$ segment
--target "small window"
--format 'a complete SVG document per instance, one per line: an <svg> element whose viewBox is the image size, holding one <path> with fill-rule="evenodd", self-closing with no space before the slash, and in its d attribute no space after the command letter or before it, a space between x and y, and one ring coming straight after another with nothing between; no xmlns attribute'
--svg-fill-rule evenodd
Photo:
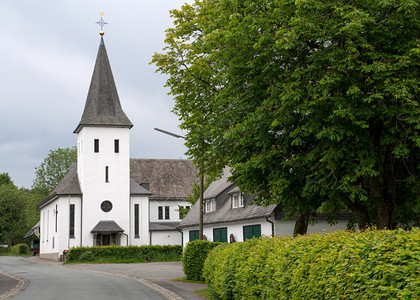
<svg viewBox="0 0 420 300"><path fill-rule="evenodd" d="M231 195L232 207L233 208L245 207L244 206L244 197L242 193L238 193Z"/></svg>
<svg viewBox="0 0 420 300"><path fill-rule="evenodd" d="M69 234L70 238L74 238L75 228L75 204L70 204L70 212L69 229Z"/></svg>
<svg viewBox="0 0 420 300"><path fill-rule="evenodd" d="M95 153L99 153L99 139L94 139L94 151Z"/></svg>
<svg viewBox="0 0 420 300"><path fill-rule="evenodd" d="M106 200L101 203L101 207L102 211L107 212L111 211L113 206L111 202L107 200Z"/></svg>
<svg viewBox="0 0 420 300"><path fill-rule="evenodd" d="M244 226L243 229L244 241L248 239L257 238L261 236L261 225L253 225L249 226Z"/></svg>
<svg viewBox="0 0 420 300"><path fill-rule="evenodd" d="M170 211L169 209L170 207L169 206L165 206L165 219L168 220L170 219L170 213L169 215Z"/></svg>
<svg viewBox="0 0 420 300"><path fill-rule="evenodd" d="M107 165L105 168L105 182L108 183L109 181L109 168Z"/></svg>
<svg viewBox="0 0 420 300"><path fill-rule="evenodd" d="M189 231L189 240L190 242L196 240L200 239L199 238L199 230L192 230L194 231Z"/></svg>
<svg viewBox="0 0 420 300"><path fill-rule="evenodd" d="M120 140L116 139L114 141L114 151L115 153L119 153L119 141Z"/></svg>
<svg viewBox="0 0 420 300"><path fill-rule="evenodd" d="M158 219L161 220L163 219L163 208L162 206L158 206Z"/></svg>
<svg viewBox="0 0 420 300"><path fill-rule="evenodd" d="M214 199L212 200L208 200L204 202L204 211L205 213L209 213L215 211L216 209L216 203Z"/></svg>
<svg viewBox="0 0 420 300"><path fill-rule="evenodd" d="M135 204L134 207L134 216L135 236L133 237L138 238L139 238L139 204Z"/></svg>

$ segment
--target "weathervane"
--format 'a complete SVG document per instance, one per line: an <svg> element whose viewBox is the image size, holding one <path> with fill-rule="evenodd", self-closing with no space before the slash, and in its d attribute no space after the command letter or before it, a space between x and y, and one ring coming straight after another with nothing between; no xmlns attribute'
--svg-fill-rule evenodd
<svg viewBox="0 0 420 300"><path fill-rule="evenodd" d="M104 12L100 12L101 18L98 22L96 22L101 28L100 35L102 36L104 35L103 26L105 26L107 23L103 19Z"/></svg>

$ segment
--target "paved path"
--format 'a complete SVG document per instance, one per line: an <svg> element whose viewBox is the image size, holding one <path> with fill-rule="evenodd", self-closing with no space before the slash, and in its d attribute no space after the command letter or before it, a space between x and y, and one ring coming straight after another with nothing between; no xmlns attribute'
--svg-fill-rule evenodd
<svg viewBox="0 0 420 300"><path fill-rule="evenodd" d="M172 279L183 277L185 276L182 270L182 265L180 262L158 263L120 264L78 264L62 265L62 263L41 259L38 257L25 257L24 259L31 262L51 265L54 266L87 271L98 274L111 274L133 279L150 288L158 292L167 299L177 300L182 299L190 300L197 299L204 299L193 291L203 289L207 286L204 284L182 283L172 281ZM0 300L8 298L16 294L16 290L25 289L27 282L21 280L17 277L12 278L4 276L0 272L0 286L3 286L0 290ZM4 286L8 287L9 294L6 294Z"/></svg>

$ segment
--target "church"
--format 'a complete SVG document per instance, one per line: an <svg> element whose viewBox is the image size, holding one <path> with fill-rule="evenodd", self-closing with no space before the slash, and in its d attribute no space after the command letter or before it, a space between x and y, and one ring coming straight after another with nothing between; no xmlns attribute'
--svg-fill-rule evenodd
<svg viewBox="0 0 420 300"><path fill-rule="evenodd" d="M177 229L182 217L179 212L179 206L188 207L192 204L184 200L191 192L193 183L197 181L197 171L189 160L173 159L129 159L130 129L133 125L123 110L117 91L101 31L101 40L91 81L82 117L74 132L77 136L77 162L51 194L38 205L40 212L40 257L57 260L64 251L74 247L84 246L119 245L123 246L136 245L182 245L182 233Z"/></svg>

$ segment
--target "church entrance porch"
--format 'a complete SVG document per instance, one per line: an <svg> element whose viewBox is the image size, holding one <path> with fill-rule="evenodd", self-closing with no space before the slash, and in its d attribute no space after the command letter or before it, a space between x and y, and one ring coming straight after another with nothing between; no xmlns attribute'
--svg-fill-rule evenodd
<svg viewBox="0 0 420 300"><path fill-rule="evenodd" d="M124 231L115 221L111 220L112 221L100 221L91 231L93 234L93 246L107 246L112 245L121 246L121 235Z"/></svg>
<svg viewBox="0 0 420 300"><path fill-rule="evenodd" d="M96 233L98 234L94 234L94 246L108 246L113 245L120 246L121 244L121 234L119 233Z"/></svg>

